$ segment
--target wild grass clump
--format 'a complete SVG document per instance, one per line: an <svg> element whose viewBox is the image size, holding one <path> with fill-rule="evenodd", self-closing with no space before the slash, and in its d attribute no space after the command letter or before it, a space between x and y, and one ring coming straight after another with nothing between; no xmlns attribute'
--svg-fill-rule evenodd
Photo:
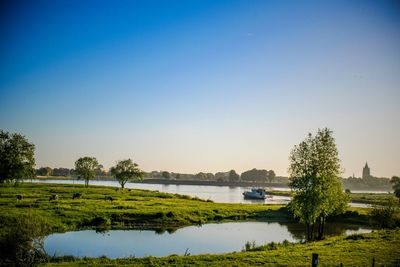
<svg viewBox="0 0 400 267"><path fill-rule="evenodd" d="M287 247L292 244L287 240L285 240L281 243L273 242L273 241L267 244L258 246L256 245L255 241L250 241L252 242L247 241L242 251L265 251L276 250L279 248L283 247Z"/></svg>

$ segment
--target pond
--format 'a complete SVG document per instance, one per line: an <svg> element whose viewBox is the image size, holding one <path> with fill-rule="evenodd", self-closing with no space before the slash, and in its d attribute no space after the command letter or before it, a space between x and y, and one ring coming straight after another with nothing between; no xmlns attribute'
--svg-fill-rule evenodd
<svg viewBox="0 0 400 267"><path fill-rule="evenodd" d="M241 251L247 241L255 241L256 245L261 245L272 242L281 242L285 240L296 242L303 240L305 231L303 226L295 223L284 224L280 223L254 222L234 222L230 223L208 224L201 226L191 226L172 231L130 230L112 230L103 233L99 233L93 230L87 230L52 234L45 238L44 247L47 253L52 256L72 255L78 257L95 257L106 256L110 258L119 258L131 256L139 257L150 256L165 256L173 254L184 255L186 251L192 255L199 254L209 254ZM326 230L327 235L349 235L349 234L370 232L370 229L344 224L328 224Z"/></svg>

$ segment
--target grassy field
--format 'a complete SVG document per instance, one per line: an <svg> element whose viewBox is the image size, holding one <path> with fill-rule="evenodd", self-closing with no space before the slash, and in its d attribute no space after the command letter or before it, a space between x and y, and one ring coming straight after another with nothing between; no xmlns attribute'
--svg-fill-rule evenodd
<svg viewBox="0 0 400 267"><path fill-rule="evenodd" d="M390 197L392 197L395 195L392 193L351 193L349 194L350 200L351 202L358 203L369 204L373 205L382 203ZM274 190L268 192L272 195L282 196L286 196L290 197L292 196L292 192L288 191L280 191Z"/></svg>
<svg viewBox="0 0 400 267"><path fill-rule="evenodd" d="M49 223L51 231L63 231L79 229L90 227L110 227L117 228L130 227L147 229L172 228L195 224L202 224L213 221L230 220L240 220L257 219L278 221L289 221L293 219L283 206L275 205L224 204L206 201L186 196L143 190L130 189L120 190L115 188L99 186L91 186L87 188L81 185L41 184L24 183L16 187L12 186L0 186L0 204L2 212L0 216L1 228L7 227L17 215L32 211ZM73 193L82 193L82 199L72 199ZM55 201L49 201L49 197L55 194L59 195L59 199ZM17 193L24 196L22 201L15 200ZM111 196L114 201L106 201L104 196Z"/></svg>
<svg viewBox="0 0 400 267"><path fill-rule="evenodd" d="M319 266L340 266L341 262L345 266L371 266L374 257L376 266L400 266L400 230L381 230L369 234L355 235L347 237L336 237L328 238L322 241L299 244L271 244L255 249L258 251L242 252L213 255L181 256L156 257L116 259L112 260L104 257L95 259L87 258L80 259L71 257L57 258L44 266L82 266L86 265L107 266L120 266L124 265L137 266L249 266L310 266L312 253L319 253Z"/></svg>
<svg viewBox="0 0 400 267"><path fill-rule="evenodd" d="M216 203L186 196L145 190L129 189L122 190L110 187L94 186L87 188L81 185L23 183L17 186L7 185L0 186L0 234L10 228L19 216L27 214L33 214L49 225L49 233L89 228L126 228L165 230L174 229L188 225L201 224L218 221L233 221L256 220L284 222L294 221L291 215L283 205L228 204ZM304 265L309 263L311 252L321 253L321 262L329 263L328 265L343 263L344 265L363 266L376 255L377 264L383 263L388 264L397 259L400 236L400 232L395 230L375 233L353 239L347 239L342 237L330 238L320 242L281 246L267 246L256 251L216 255L182 256L174 256L159 258L151 257L139 259L133 258L111 260L106 258L88 259L78 259L66 257L52 260L62 261L57 263L63 265L120 265L124 264L142 266L170 265L183 266L193 265L202 266L206 265L219 266L244 266L268 264L277 265ZM347 214L332 219L336 222L345 222L357 224L369 225L368 209L358 208L349 208ZM73 193L82 193L82 198L72 199ZM59 200L49 200L50 196L59 195ZM104 196L111 196L114 201L106 201ZM23 195L23 200L17 200L15 195ZM365 258L366 254L370 259Z"/></svg>

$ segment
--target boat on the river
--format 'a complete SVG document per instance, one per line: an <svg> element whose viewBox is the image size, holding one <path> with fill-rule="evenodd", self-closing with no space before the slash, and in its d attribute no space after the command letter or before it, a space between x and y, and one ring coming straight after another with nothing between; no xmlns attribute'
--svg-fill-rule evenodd
<svg viewBox="0 0 400 267"><path fill-rule="evenodd" d="M244 198L253 199L265 199L267 196L265 189L261 188L252 188L251 191L247 191L243 192Z"/></svg>

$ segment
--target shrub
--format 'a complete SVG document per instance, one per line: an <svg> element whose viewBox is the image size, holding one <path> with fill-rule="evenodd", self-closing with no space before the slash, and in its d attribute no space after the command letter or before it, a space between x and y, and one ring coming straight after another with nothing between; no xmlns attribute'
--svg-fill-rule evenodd
<svg viewBox="0 0 400 267"><path fill-rule="evenodd" d="M103 217L100 216L93 218L90 223L91 226L100 227L104 227L110 225L111 223L110 219Z"/></svg>
<svg viewBox="0 0 400 267"><path fill-rule="evenodd" d="M11 224L6 231L1 233L0 240L0 265L11 266L35 266L48 260L48 257L44 250L43 245L44 236L49 232L49 228L47 222L41 217L29 210L26 214L22 214L17 217L13 218L13 220L9 222Z"/></svg>
<svg viewBox="0 0 400 267"><path fill-rule="evenodd" d="M252 241L247 241L245 244L243 251L252 251L256 249L256 244L254 240Z"/></svg>
<svg viewBox="0 0 400 267"><path fill-rule="evenodd" d="M371 218L374 225L380 228L393 228L400 225L400 221L398 217L398 207L399 209L397 202L395 198L391 197L392 198L389 198L385 201L379 204L374 206L370 213Z"/></svg>

